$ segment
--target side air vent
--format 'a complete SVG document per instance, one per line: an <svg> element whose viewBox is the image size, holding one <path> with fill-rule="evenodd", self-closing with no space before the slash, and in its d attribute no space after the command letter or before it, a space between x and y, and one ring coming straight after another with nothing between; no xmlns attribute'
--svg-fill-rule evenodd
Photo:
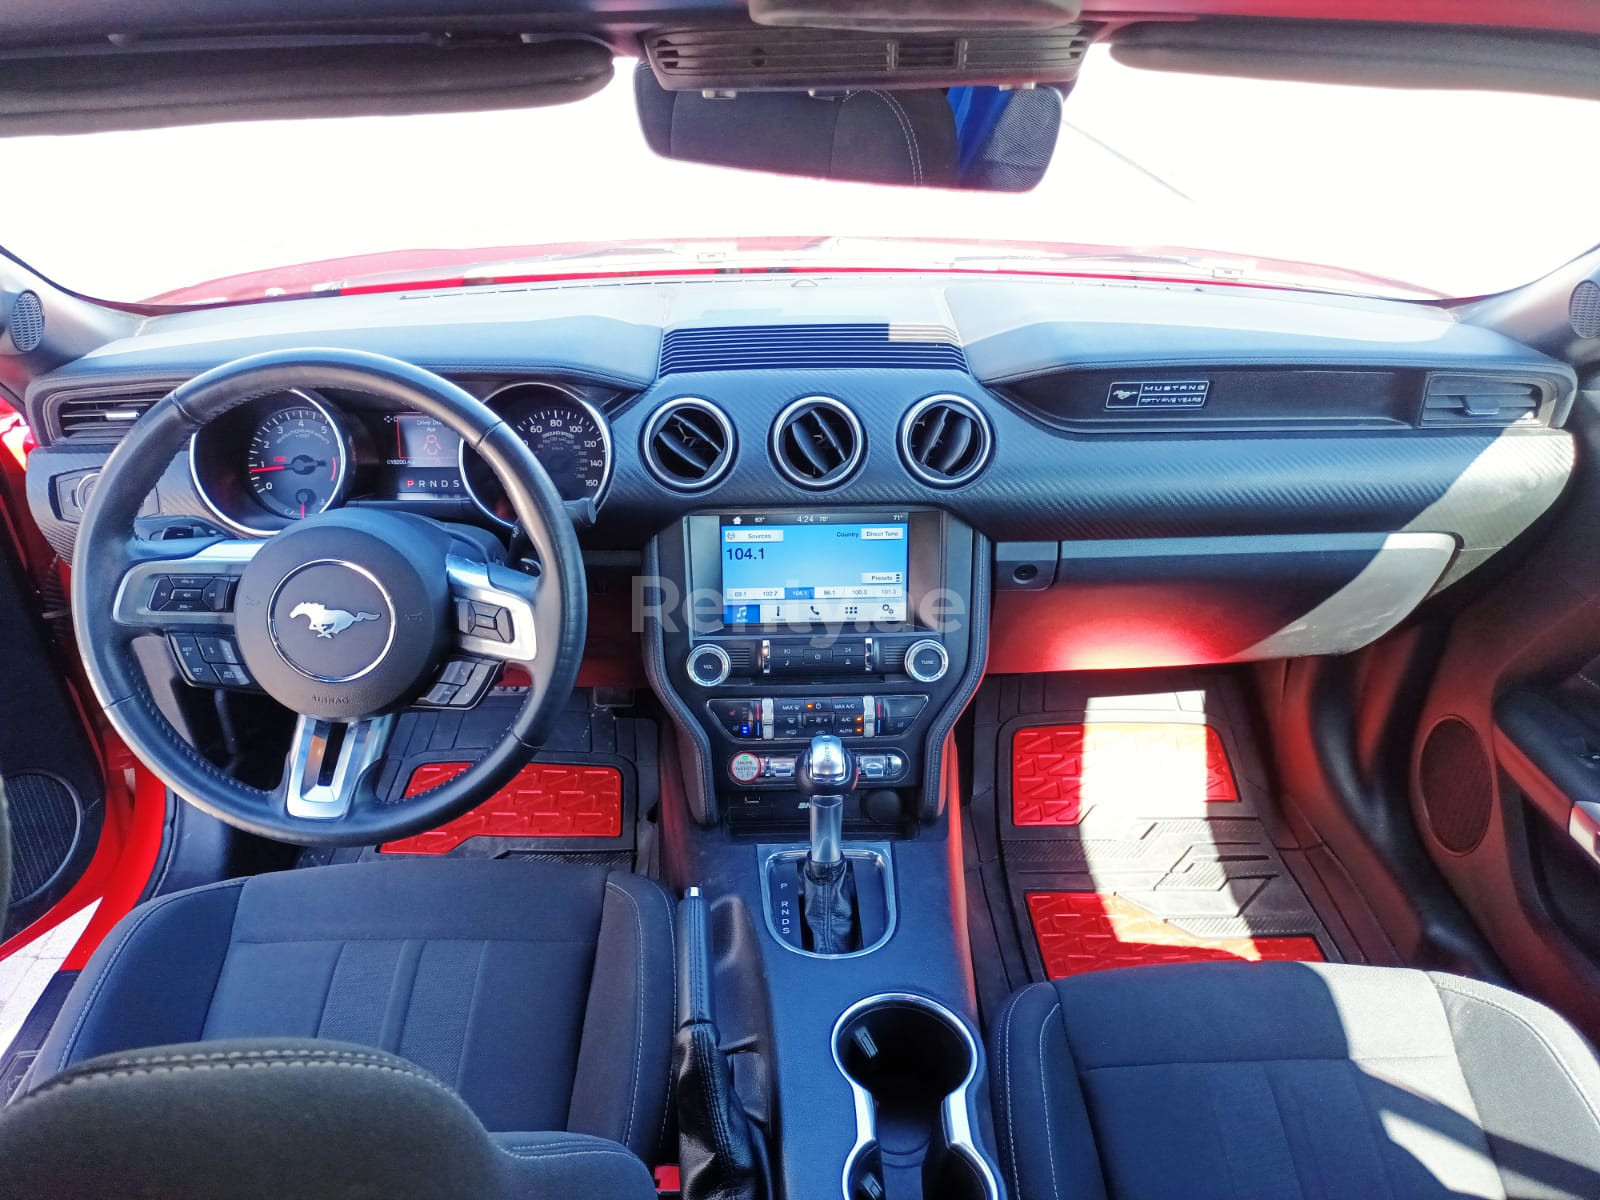
<svg viewBox="0 0 1600 1200"><path fill-rule="evenodd" d="M19 352L27 353L37 348L43 340L45 321L44 311L39 296L33 290L26 290L17 295L12 303L7 322L13 344Z"/></svg>
<svg viewBox="0 0 1600 1200"><path fill-rule="evenodd" d="M935 487L952 487L967 483L978 475L986 466L993 447L993 434L987 416L971 401L956 395L939 395L922 400L908 411L900 426L900 449L908 470L923 482Z"/></svg>
<svg viewBox="0 0 1600 1200"><path fill-rule="evenodd" d="M119 442L132 424L160 399L160 395L133 397L108 395L72 397L61 400L55 408L55 424L59 439L102 442Z"/></svg>
<svg viewBox="0 0 1600 1200"><path fill-rule="evenodd" d="M645 39L650 64L661 86L670 90L805 89L911 85L1012 84L1025 81L1064 83L1077 76L1091 33L1081 26L1062 26L1053 30L965 35L953 33L894 34L822 29L706 29L663 31Z"/></svg>
<svg viewBox="0 0 1600 1200"><path fill-rule="evenodd" d="M772 426L771 452L779 471L794 484L811 489L822 489L838 485L852 474L862 459L865 448L864 434L854 413L839 401L829 397L816 396L795 401L782 411Z"/></svg>
<svg viewBox="0 0 1600 1200"><path fill-rule="evenodd" d="M1424 427L1489 428L1536 424L1544 388L1538 383L1527 379L1472 375L1434 374L1428 380L1421 423Z"/></svg>
<svg viewBox="0 0 1600 1200"><path fill-rule="evenodd" d="M721 409L700 398L680 398L668 402L655 412L646 425L643 441L645 461L652 474L665 485L680 491L698 491L712 486L725 475L732 463L735 451L735 435L730 422Z"/></svg>
<svg viewBox="0 0 1600 1200"><path fill-rule="evenodd" d="M954 332L946 326L918 324L793 324L788 325L677 329L667 332L663 341L659 374L754 369L876 368L883 369L934 369L967 370L964 354Z"/></svg>

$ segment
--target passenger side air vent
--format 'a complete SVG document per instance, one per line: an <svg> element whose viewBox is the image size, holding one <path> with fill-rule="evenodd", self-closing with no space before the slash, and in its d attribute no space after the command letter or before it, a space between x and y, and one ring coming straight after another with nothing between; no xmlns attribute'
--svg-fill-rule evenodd
<svg viewBox="0 0 1600 1200"><path fill-rule="evenodd" d="M664 335L659 374L752 369L795 369L850 368L967 370L965 357L953 331L944 325L882 324L824 324L675 329Z"/></svg>
<svg viewBox="0 0 1600 1200"><path fill-rule="evenodd" d="M992 430L987 416L971 401L956 395L939 395L921 401L909 410L900 426L900 449L908 470L923 482L936 487L957 487L975 478L987 464L993 445Z"/></svg>
<svg viewBox="0 0 1600 1200"><path fill-rule="evenodd" d="M1424 427L1487 428L1537 424L1544 389L1542 385L1530 379L1458 374L1433 374L1428 379L1421 422Z"/></svg>
<svg viewBox="0 0 1600 1200"><path fill-rule="evenodd" d="M1046 31L1036 30L974 34L938 33L895 34L845 30L729 28L663 31L645 39L649 62L661 87L671 90L699 90L855 88L917 84L937 86L1031 82L1064 83L1076 78L1091 35L1085 27L1069 25Z"/></svg>
<svg viewBox="0 0 1600 1200"><path fill-rule="evenodd" d="M782 411L772 427L771 452L779 471L794 484L811 489L828 488L841 483L853 473L863 457L865 446L864 434L854 413L839 401L829 397L818 396L797 400Z"/></svg>
<svg viewBox="0 0 1600 1200"><path fill-rule="evenodd" d="M698 491L710 487L725 475L732 463L735 451L735 434L726 414L708 401L697 398L678 398L665 404L648 420L643 439L644 456L650 472L663 484L680 491Z"/></svg>
<svg viewBox="0 0 1600 1200"><path fill-rule="evenodd" d="M119 442L129 427L161 398L162 394L134 397L118 395L69 397L60 401L55 408L56 433L60 440Z"/></svg>

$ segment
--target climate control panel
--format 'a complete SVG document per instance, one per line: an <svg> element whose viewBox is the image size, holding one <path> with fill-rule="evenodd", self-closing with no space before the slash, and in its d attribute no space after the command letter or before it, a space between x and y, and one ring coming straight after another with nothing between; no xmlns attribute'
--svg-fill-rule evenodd
<svg viewBox="0 0 1600 1200"><path fill-rule="evenodd" d="M868 738L903 735L925 708L929 697L920 694L862 695L729 697L706 702L706 712L717 725L735 740L765 741L806 740L823 732L845 738Z"/></svg>

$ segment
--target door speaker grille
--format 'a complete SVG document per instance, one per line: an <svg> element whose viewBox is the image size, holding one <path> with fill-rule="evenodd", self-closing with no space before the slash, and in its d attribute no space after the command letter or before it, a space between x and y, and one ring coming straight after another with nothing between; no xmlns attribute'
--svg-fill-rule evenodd
<svg viewBox="0 0 1600 1200"><path fill-rule="evenodd" d="M1431 830L1440 844L1453 853L1466 854L1477 847L1486 833L1492 807L1493 783L1488 755L1476 730L1464 720L1452 717L1442 720L1430 731L1422 750L1419 775L1423 804Z"/></svg>

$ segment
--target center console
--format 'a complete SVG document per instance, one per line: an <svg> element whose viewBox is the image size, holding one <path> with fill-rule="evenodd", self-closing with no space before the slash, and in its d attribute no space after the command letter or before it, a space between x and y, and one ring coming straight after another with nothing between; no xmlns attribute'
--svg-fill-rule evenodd
<svg viewBox="0 0 1600 1200"><path fill-rule="evenodd" d="M1003 1193L988 1149L987 1102L963 899L959 781L946 742L982 677L987 634L989 546L971 527L932 507L722 509L692 514L653 539L636 599L652 685L675 724L686 821L662 826L679 886L702 889L708 920L698 973L721 1003L716 1044L740 1048L727 1054L731 1097L722 1129L750 1127L771 1140L775 1194L851 1200L999 1200Z"/></svg>
<svg viewBox="0 0 1600 1200"><path fill-rule="evenodd" d="M938 815L938 751L973 683L975 537L969 528L934 508L735 510L691 515L656 543L656 592L642 597L648 614L654 600L659 634L658 689L672 698L703 775L697 813L702 822L756 835L806 824L805 802L794 781L799 756L818 733L841 737L857 758L861 782L844 815L848 825L882 830Z"/></svg>

